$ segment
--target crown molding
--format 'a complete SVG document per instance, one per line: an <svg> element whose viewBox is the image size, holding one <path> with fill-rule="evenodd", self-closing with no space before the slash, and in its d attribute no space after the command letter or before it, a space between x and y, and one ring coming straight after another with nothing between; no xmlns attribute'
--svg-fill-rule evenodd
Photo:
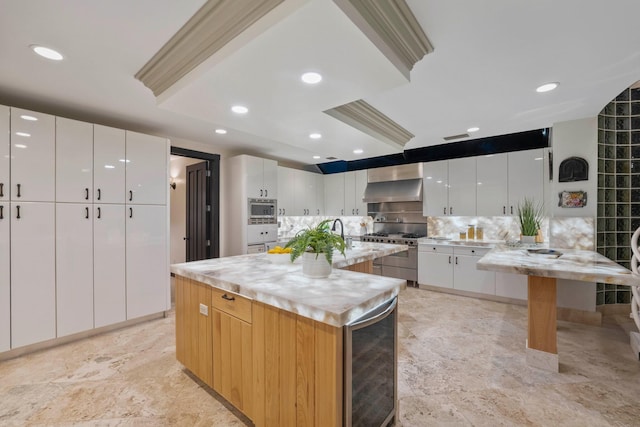
<svg viewBox="0 0 640 427"><path fill-rule="evenodd" d="M323 112L359 130L376 139L386 143L399 150L403 150L406 143L415 136L405 129L363 100L358 100Z"/></svg>
<svg viewBox="0 0 640 427"><path fill-rule="evenodd" d="M285 0L208 0L184 25L134 76L153 92L156 97L160 95L236 37Z"/></svg>
<svg viewBox="0 0 640 427"><path fill-rule="evenodd" d="M427 54L433 51L433 47L417 20L404 0L387 0L383 1L371 0L334 0L334 2L369 39L403 74L408 79L413 66Z"/></svg>

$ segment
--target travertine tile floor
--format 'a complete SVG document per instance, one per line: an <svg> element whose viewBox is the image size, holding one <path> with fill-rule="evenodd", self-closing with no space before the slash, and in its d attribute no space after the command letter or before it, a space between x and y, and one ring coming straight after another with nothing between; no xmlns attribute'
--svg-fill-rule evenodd
<svg viewBox="0 0 640 427"><path fill-rule="evenodd" d="M559 322L558 335L561 372L554 374L528 367L524 362L524 342L526 334L526 308L409 288L402 292L400 300L399 378L400 424L404 426L498 426L532 425L549 426L640 426L640 362L632 356L627 332L631 322L626 316L607 317L602 328ZM171 312L168 317L0 363L0 426L242 426L250 423L186 373L175 360L174 318Z"/></svg>

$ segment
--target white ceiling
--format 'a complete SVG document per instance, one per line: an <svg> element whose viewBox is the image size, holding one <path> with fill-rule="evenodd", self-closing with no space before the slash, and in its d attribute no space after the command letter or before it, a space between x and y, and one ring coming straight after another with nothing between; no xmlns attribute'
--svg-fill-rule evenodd
<svg viewBox="0 0 640 427"><path fill-rule="evenodd" d="M100 1L72 0L41 1L29 0L0 0L0 103L185 140L208 144L228 152L244 152L299 163L321 163L328 155L347 160L390 154L398 151L326 115L321 111L362 98L415 135L405 148L414 148L445 143L442 137L463 133L471 126L481 127L473 139L552 126L556 122L594 116L619 92L640 79L640 3L636 0L535 0L406 0L434 47L434 51L415 65L408 82L330 0L287 0L280 8L289 8L280 22L198 71L160 100L133 76L200 7L205 0L118 0ZM38 43L57 49L66 56L65 62L50 62L34 55L28 47ZM324 81L313 88L299 82L300 73L311 70L323 73ZM232 103L243 103L251 109L248 115L239 118L228 111ZM536 86L549 81L561 82L557 90L544 94L535 93ZM316 142L307 138L310 132L321 132L324 138ZM224 137L213 132L220 126L229 131ZM354 155L354 148L363 148L364 154Z"/></svg>

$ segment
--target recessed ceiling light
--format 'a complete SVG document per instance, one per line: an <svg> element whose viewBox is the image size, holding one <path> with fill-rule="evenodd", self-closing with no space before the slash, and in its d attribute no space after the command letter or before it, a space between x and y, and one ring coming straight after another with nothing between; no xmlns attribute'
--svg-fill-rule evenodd
<svg viewBox="0 0 640 427"><path fill-rule="evenodd" d="M479 131L480 128L478 127L471 127L467 129L467 132L471 133Z"/></svg>
<svg viewBox="0 0 640 427"><path fill-rule="evenodd" d="M310 135L309 133L309 138L314 139L321 139L322 137L323 136L319 133L311 133Z"/></svg>
<svg viewBox="0 0 640 427"><path fill-rule="evenodd" d="M17 148L27 148L27 146L23 144L15 144L13 145Z"/></svg>
<svg viewBox="0 0 640 427"><path fill-rule="evenodd" d="M36 121L39 120L35 117L27 115L22 115L20 116L23 120L32 121Z"/></svg>
<svg viewBox="0 0 640 427"><path fill-rule="evenodd" d="M319 159L322 157L318 155L314 155L313 158L314 159Z"/></svg>
<svg viewBox="0 0 640 427"><path fill-rule="evenodd" d="M536 91L540 93L551 91L557 88L559 84L560 83L555 82L551 82L542 85L537 88Z"/></svg>
<svg viewBox="0 0 640 427"><path fill-rule="evenodd" d="M356 149L352 151L354 152L352 153L357 154L361 154L363 153L363 149Z"/></svg>
<svg viewBox="0 0 640 427"><path fill-rule="evenodd" d="M17 132L15 133L17 136L26 137L30 137L31 135L31 134L24 132Z"/></svg>
<svg viewBox="0 0 640 427"><path fill-rule="evenodd" d="M237 114L245 114L249 111L247 107L240 105L235 105L231 107L231 109L232 111Z"/></svg>
<svg viewBox="0 0 640 427"><path fill-rule="evenodd" d="M223 129L219 128L221 129L217 129L216 128L215 133L223 135L227 133L227 130Z"/></svg>
<svg viewBox="0 0 640 427"><path fill-rule="evenodd" d="M63 59L63 55L53 49L42 46L36 45L31 45L30 48L37 54L47 59L58 61Z"/></svg>
<svg viewBox="0 0 640 427"><path fill-rule="evenodd" d="M305 73L301 76L301 80L305 83L310 84L315 84L319 83L322 79L322 77L319 73L313 72L309 72Z"/></svg>

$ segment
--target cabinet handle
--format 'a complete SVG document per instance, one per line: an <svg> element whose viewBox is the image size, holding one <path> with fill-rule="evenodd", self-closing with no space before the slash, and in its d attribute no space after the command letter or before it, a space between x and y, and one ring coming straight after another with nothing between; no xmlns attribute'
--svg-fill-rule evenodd
<svg viewBox="0 0 640 427"><path fill-rule="evenodd" d="M88 200L89 198L89 188L85 188L85 200Z"/></svg>
<svg viewBox="0 0 640 427"><path fill-rule="evenodd" d="M471 250L471 253L475 253L475 250Z"/></svg>
<svg viewBox="0 0 640 427"><path fill-rule="evenodd" d="M263 197L263 191L264 190L260 189L260 196Z"/></svg>
<svg viewBox="0 0 640 427"><path fill-rule="evenodd" d="M449 208L450 212L449 212L451 216L453 211L452 207Z"/></svg>
<svg viewBox="0 0 640 427"><path fill-rule="evenodd" d="M85 219L89 219L89 208L87 207L85 207Z"/></svg>
<svg viewBox="0 0 640 427"><path fill-rule="evenodd" d="M320 213L319 209L317 209L317 215L321 214Z"/></svg>
<svg viewBox="0 0 640 427"><path fill-rule="evenodd" d="M268 190L267 189L263 190L265 191L265 197L268 197Z"/></svg>
<svg viewBox="0 0 640 427"><path fill-rule="evenodd" d="M132 218L133 216L133 212L132 208L129 208L129 218Z"/></svg>
<svg viewBox="0 0 640 427"><path fill-rule="evenodd" d="M344 213L344 209L341 209L341 215L345 214Z"/></svg>
<svg viewBox="0 0 640 427"><path fill-rule="evenodd" d="M283 215L286 215L286 208L283 208Z"/></svg>
<svg viewBox="0 0 640 427"><path fill-rule="evenodd" d="M99 206L97 209L97 218L100 219L101 217L101 209Z"/></svg>
<svg viewBox="0 0 640 427"><path fill-rule="evenodd" d="M511 214L513 215L513 206L511 206L510 209Z"/></svg>
<svg viewBox="0 0 640 427"><path fill-rule="evenodd" d="M101 200L101 189L98 188L97 191L97 200Z"/></svg>
<svg viewBox="0 0 640 427"><path fill-rule="evenodd" d="M129 190L129 201L132 201L133 197L133 193L132 190Z"/></svg>
<svg viewBox="0 0 640 427"><path fill-rule="evenodd" d="M446 215L446 205L443 209L443 214Z"/></svg>
<svg viewBox="0 0 640 427"><path fill-rule="evenodd" d="M17 184L17 197L21 197L21 184Z"/></svg>
<svg viewBox="0 0 640 427"><path fill-rule="evenodd" d="M0 219L4 219L3 210L4 206L2 205L0 205Z"/></svg>
<svg viewBox="0 0 640 427"><path fill-rule="evenodd" d="M0 183L0 197L4 197L3 190L4 184L2 183Z"/></svg>
<svg viewBox="0 0 640 427"><path fill-rule="evenodd" d="M356 209L356 215L359 215L359 209Z"/></svg>
<svg viewBox="0 0 640 427"><path fill-rule="evenodd" d="M448 263L451 264L452 258L452 256L449 256L448 259Z"/></svg>
<svg viewBox="0 0 640 427"><path fill-rule="evenodd" d="M235 297L229 297L226 293L222 295L221 298L226 300L229 301L234 301L235 299Z"/></svg>
<svg viewBox="0 0 640 427"><path fill-rule="evenodd" d="M355 209L352 209L352 215L355 215Z"/></svg>
<svg viewBox="0 0 640 427"><path fill-rule="evenodd" d="M19 219L21 218L20 213L20 207L18 204L16 207L17 211L17 215L16 218Z"/></svg>
<svg viewBox="0 0 640 427"><path fill-rule="evenodd" d="M506 214L506 206L503 206L503 214Z"/></svg>
<svg viewBox="0 0 640 427"><path fill-rule="evenodd" d="M457 266L458 262L458 258L456 255L455 259L455 263Z"/></svg>

